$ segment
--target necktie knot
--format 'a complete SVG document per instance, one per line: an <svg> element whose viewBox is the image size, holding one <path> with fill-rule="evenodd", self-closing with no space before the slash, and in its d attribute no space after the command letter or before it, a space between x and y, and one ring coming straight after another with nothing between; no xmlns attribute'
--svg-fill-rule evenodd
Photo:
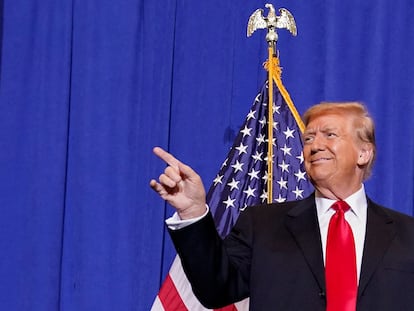
<svg viewBox="0 0 414 311"><path fill-rule="evenodd" d="M345 201L341 200L337 201L331 206L334 210L338 212L339 211L343 211L344 213L350 209L350 207Z"/></svg>

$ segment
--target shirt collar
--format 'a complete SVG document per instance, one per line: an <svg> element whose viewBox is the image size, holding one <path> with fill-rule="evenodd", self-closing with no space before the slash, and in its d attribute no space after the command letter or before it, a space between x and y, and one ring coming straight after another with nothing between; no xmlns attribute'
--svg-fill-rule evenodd
<svg viewBox="0 0 414 311"><path fill-rule="evenodd" d="M352 212L357 216L362 214L362 212L366 211L367 206L367 202L364 184L361 184L360 189L345 199L343 200L349 204ZM322 197L320 193L316 189L315 196L315 200L318 212L318 214L323 214L327 213L332 205L337 200L334 200Z"/></svg>

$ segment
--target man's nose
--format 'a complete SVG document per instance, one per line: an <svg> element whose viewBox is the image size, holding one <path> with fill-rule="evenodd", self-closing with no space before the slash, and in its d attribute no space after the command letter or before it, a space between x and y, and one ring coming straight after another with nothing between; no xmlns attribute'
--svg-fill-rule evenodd
<svg viewBox="0 0 414 311"><path fill-rule="evenodd" d="M311 151L314 153L318 151L324 150L325 148L325 143L323 137L322 138L320 134L316 134L318 135L315 135L312 141L311 146Z"/></svg>

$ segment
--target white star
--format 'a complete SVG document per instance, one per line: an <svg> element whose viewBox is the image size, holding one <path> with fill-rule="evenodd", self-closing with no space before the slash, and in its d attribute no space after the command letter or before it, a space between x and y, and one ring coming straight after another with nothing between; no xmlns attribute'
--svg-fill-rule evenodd
<svg viewBox="0 0 414 311"><path fill-rule="evenodd" d="M266 118L264 115L263 117L260 121L259 119L259 122L263 128L266 124Z"/></svg>
<svg viewBox="0 0 414 311"><path fill-rule="evenodd" d="M279 184L280 189L284 188L287 189L287 180L283 180L282 176L281 176L279 181L276 182Z"/></svg>
<svg viewBox="0 0 414 311"><path fill-rule="evenodd" d="M286 131L283 131L283 132L285 135L286 139L288 139L290 137L294 138L293 134L295 130L288 129L290 128L288 126Z"/></svg>
<svg viewBox="0 0 414 311"><path fill-rule="evenodd" d="M248 128L247 125L246 125L243 130L239 131L242 133L243 133L243 137L247 136L251 136L251 134L252 128Z"/></svg>
<svg viewBox="0 0 414 311"><path fill-rule="evenodd" d="M215 187L218 183L222 184L222 179L224 175L221 175L217 174L217 175L213 182L214 184Z"/></svg>
<svg viewBox="0 0 414 311"><path fill-rule="evenodd" d="M296 188L294 191L292 191L295 195L297 200L298 197L303 198L303 195L302 194L304 190L302 190L298 189L297 185Z"/></svg>
<svg viewBox="0 0 414 311"><path fill-rule="evenodd" d="M258 146L259 146L266 141L264 134L260 134L258 135L260 136L256 137L256 141L258 142Z"/></svg>
<svg viewBox="0 0 414 311"><path fill-rule="evenodd" d="M243 167L244 163L240 163L237 159L236 164L231 165L231 168L232 166L235 170L235 174L236 173L239 171L243 172L242 165Z"/></svg>
<svg viewBox="0 0 414 311"><path fill-rule="evenodd" d="M305 176L306 172L303 172L299 169L297 173L294 173L294 174L297 178L298 183L301 179L306 180Z"/></svg>
<svg viewBox="0 0 414 311"><path fill-rule="evenodd" d="M253 160L254 158L254 163L258 162L256 161L260 161L264 160L262 158L263 152L261 152L259 153L256 149L255 155L252 155Z"/></svg>
<svg viewBox="0 0 414 311"><path fill-rule="evenodd" d="M239 208L240 211L242 211L246 210L247 206L246 202L242 208Z"/></svg>
<svg viewBox="0 0 414 311"><path fill-rule="evenodd" d="M262 178L263 179L265 184L267 184L268 178L268 174L266 170Z"/></svg>
<svg viewBox="0 0 414 311"><path fill-rule="evenodd" d="M235 187L238 191L238 188L239 190L238 185L240 181L236 181L233 177L232 180L232 181L226 185L230 186L230 189L231 191L235 189Z"/></svg>
<svg viewBox="0 0 414 311"><path fill-rule="evenodd" d="M256 95L258 96L255 97L255 102L259 102L261 97L261 94L260 93Z"/></svg>
<svg viewBox="0 0 414 311"><path fill-rule="evenodd" d="M277 125L278 127L279 122L275 121L274 120L273 127L275 130L278 130Z"/></svg>
<svg viewBox="0 0 414 311"><path fill-rule="evenodd" d="M267 199L267 194L266 190L263 190L263 191L260 197L262 202L265 202Z"/></svg>
<svg viewBox="0 0 414 311"><path fill-rule="evenodd" d="M283 159L282 164L278 164L278 165L282 170L283 173L285 171L289 173L288 167L289 169L289 164L286 164L284 160Z"/></svg>
<svg viewBox="0 0 414 311"><path fill-rule="evenodd" d="M243 192L247 194L247 198L249 198L251 196L255 197L254 193L256 189L255 188L251 188L249 185L248 189L243 191Z"/></svg>
<svg viewBox="0 0 414 311"><path fill-rule="evenodd" d="M303 153L302 151L300 155L300 156L295 157L300 160L300 164L302 164L304 160Z"/></svg>
<svg viewBox="0 0 414 311"><path fill-rule="evenodd" d="M280 193L278 197L278 198L275 199L276 202L281 203L286 201L286 198L281 197Z"/></svg>
<svg viewBox="0 0 414 311"><path fill-rule="evenodd" d="M254 119L256 119L255 116L256 111L253 111L251 109L247 116L247 120Z"/></svg>
<svg viewBox="0 0 414 311"><path fill-rule="evenodd" d="M234 148L237 149L239 151L239 155L243 154L244 153L248 154L247 153L247 151L248 145L243 145L243 143L239 143L241 144L237 147Z"/></svg>
<svg viewBox="0 0 414 311"><path fill-rule="evenodd" d="M226 208L232 207L236 207L234 205L234 201L237 199L231 199L229 195L226 201L223 201L223 202L226 206Z"/></svg>
<svg viewBox="0 0 414 311"><path fill-rule="evenodd" d="M281 106L279 106L273 105L273 109L275 113L280 114L280 110Z"/></svg>
<svg viewBox="0 0 414 311"><path fill-rule="evenodd" d="M259 175L260 170L255 171L253 167L250 172L248 174L250 177L250 179L259 179L258 173Z"/></svg>
<svg viewBox="0 0 414 311"><path fill-rule="evenodd" d="M292 148L288 148L286 145L285 143L284 147L280 148L280 151L281 149L286 157L286 154L291 155L290 151L291 151Z"/></svg>
<svg viewBox="0 0 414 311"><path fill-rule="evenodd" d="M227 157L223 163L222 162L221 168L225 167L223 166L227 166L227 164L228 158Z"/></svg>

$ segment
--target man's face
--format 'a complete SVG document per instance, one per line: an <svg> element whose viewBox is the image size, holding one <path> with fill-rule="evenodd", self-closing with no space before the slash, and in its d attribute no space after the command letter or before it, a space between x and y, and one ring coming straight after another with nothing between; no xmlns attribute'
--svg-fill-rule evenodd
<svg viewBox="0 0 414 311"><path fill-rule="evenodd" d="M358 163L360 156L360 149L352 129L352 118L336 114L328 114L314 117L307 125L304 135L304 150L305 167L308 174L316 187L318 186L327 188L340 187L358 188L362 181L362 172L358 167Z"/></svg>

